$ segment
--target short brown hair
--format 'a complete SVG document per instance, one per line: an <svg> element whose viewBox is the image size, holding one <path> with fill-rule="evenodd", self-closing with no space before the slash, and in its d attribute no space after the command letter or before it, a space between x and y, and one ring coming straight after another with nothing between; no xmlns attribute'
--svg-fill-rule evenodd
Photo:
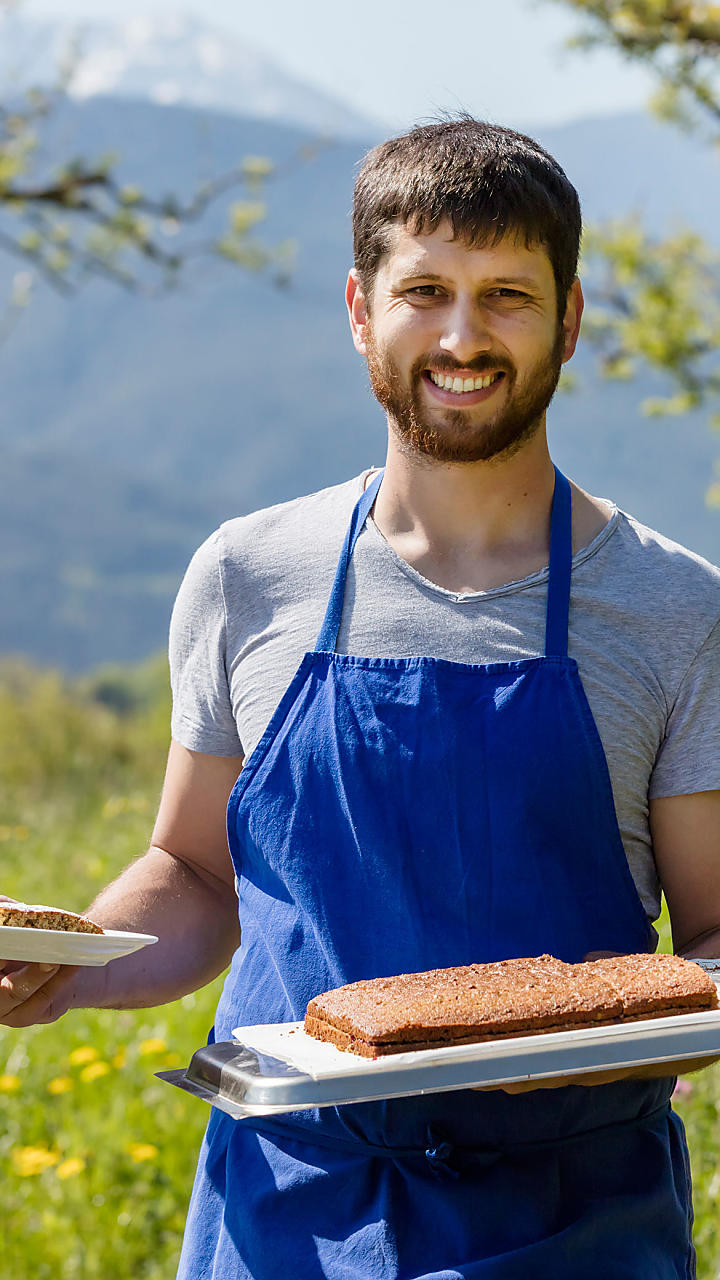
<svg viewBox="0 0 720 1280"><path fill-rule="evenodd" d="M451 223L454 235L473 247L498 241L507 234L523 235L527 244L545 246L554 272L560 320L564 314L568 293L577 271L582 224L579 196L556 160L529 136L464 115L414 127L410 132L380 144L365 156L356 181L353 206L353 230L355 265L368 304L381 259L388 250L392 225L406 226L414 233L432 233L444 219Z"/></svg>

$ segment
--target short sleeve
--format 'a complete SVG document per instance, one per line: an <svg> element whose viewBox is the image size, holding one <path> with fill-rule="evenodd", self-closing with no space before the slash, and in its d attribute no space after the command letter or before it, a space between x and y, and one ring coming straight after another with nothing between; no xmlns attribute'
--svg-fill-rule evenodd
<svg viewBox="0 0 720 1280"><path fill-rule="evenodd" d="M679 690L667 722L666 734L660 749L650 783L649 796L655 798L720 789L720 622L713 629L688 670Z"/></svg>
<svg viewBox="0 0 720 1280"><path fill-rule="evenodd" d="M203 543L193 557L177 594L170 625L169 658L173 702L172 733L174 739L190 750L220 756L235 756L243 754L231 703L226 667L226 617L219 558L220 531Z"/></svg>

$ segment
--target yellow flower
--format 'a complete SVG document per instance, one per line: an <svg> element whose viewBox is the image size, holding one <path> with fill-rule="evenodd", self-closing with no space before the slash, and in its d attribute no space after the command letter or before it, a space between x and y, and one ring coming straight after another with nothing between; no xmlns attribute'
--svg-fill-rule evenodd
<svg viewBox="0 0 720 1280"><path fill-rule="evenodd" d="M84 1082L90 1082L107 1074L111 1071L108 1063L100 1061L90 1063L80 1071L80 1079Z"/></svg>
<svg viewBox="0 0 720 1280"><path fill-rule="evenodd" d="M29 1146L18 1148L12 1151L12 1159L16 1172L23 1177L38 1174L58 1163L60 1154L42 1146Z"/></svg>
<svg viewBox="0 0 720 1280"><path fill-rule="evenodd" d="M82 1172L86 1168L86 1163L82 1158L76 1157L70 1157L61 1162L56 1169L57 1177L63 1180Z"/></svg>
<svg viewBox="0 0 720 1280"><path fill-rule="evenodd" d="M159 1038L149 1038L140 1043L139 1050L140 1056L146 1056L152 1054L164 1052L167 1048L165 1041Z"/></svg>
<svg viewBox="0 0 720 1280"><path fill-rule="evenodd" d="M126 1051L124 1047L121 1047L112 1058L112 1065L116 1068L123 1068L126 1064Z"/></svg>
<svg viewBox="0 0 720 1280"><path fill-rule="evenodd" d="M82 1046L72 1051L69 1056L69 1060L72 1065L81 1065L85 1063L93 1062L99 1055L97 1050L91 1046Z"/></svg>
<svg viewBox="0 0 720 1280"><path fill-rule="evenodd" d="M25 826L21 825L15 827L13 833L16 840L23 841L27 839L29 835L29 829Z"/></svg>
<svg viewBox="0 0 720 1280"><path fill-rule="evenodd" d="M72 1090L74 1086L73 1080L70 1077L65 1076L55 1078L49 1082L47 1087L49 1092L54 1095L58 1095Z"/></svg>
<svg viewBox="0 0 720 1280"><path fill-rule="evenodd" d="M158 1148L152 1144L146 1143L131 1143L127 1149L134 1162L141 1162L153 1159L158 1153Z"/></svg>
<svg viewBox="0 0 720 1280"><path fill-rule="evenodd" d="M21 1086L21 1081L19 1076L5 1074L0 1076L0 1092L11 1093L17 1092Z"/></svg>
<svg viewBox="0 0 720 1280"><path fill-rule="evenodd" d="M182 1058L177 1052L169 1052L166 1056L162 1065L167 1069L172 1068L176 1068L182 1064Z"/></svg>

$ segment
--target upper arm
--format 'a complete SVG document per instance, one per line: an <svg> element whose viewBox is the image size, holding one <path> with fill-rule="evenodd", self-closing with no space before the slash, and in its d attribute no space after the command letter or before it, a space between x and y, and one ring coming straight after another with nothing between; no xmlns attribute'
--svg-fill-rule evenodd
<svg viewBox="0 0 720 1280"><path fill-rule="evenodd" d="M720 931L720 789L689 794L661 797L650 800L650 825L658 874L666 897L672 926L674 948L676 952L692 949L695 954L702 954L702 936ZM713 941L714 948L717 954L717 940Z"/></svg>
<svg viewBox="0 0 720 1280"><path fill-rule="evenodd" d="M172 695L172 736L193 752L215 756L235 757L243 753L228 680L228 671L239 642L236 635L229 653L225 596L221 571L221 539L219 530L197 550L189 565L178 592L172 612L169 641L169 654Z"/></svg>
<svg viewBox="0 0 720 1280"><path fill-rule="evenodd" d="M215 756L192 751L173 740L170 747L164 785L151 844L187 863L195 873L234 886L234 872L227 844L226 825L226 810L229 796L242 766L242 757Z"/></svg>

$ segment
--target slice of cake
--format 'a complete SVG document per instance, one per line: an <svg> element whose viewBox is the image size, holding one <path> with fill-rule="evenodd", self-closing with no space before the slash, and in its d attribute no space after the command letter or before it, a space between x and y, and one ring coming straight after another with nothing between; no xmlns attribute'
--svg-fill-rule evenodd
<svg viewBox="0 0 720 1280"><path fill-rule="evenodd" d="M677 956L667 954L641 955L606 958L591 962L593 968L617 993L623 1004L623 1019L678 1014L717 1007L717 988L712 979L700 967Z"/></svg>
<svg viewBox="0 0 720 1280"><path fill-rule="evenodd" d="M99 934L105 932L100 926L83 915L43 905L30 905L17 902L8 905L0 902L0 926L57 930Z"/></svg>
<svg viewBox="0 0 720 1280"><path fill-rule="evenodd" d="M699 966L675 956L634 955L571 965L549 956L508 960L356 982L316 997L308 1005L304 1029L314 1037L361 1056L372 1057L420 1049L477 1042L511 1036L550 1032L718 1007L716 984Z"/></svg>

